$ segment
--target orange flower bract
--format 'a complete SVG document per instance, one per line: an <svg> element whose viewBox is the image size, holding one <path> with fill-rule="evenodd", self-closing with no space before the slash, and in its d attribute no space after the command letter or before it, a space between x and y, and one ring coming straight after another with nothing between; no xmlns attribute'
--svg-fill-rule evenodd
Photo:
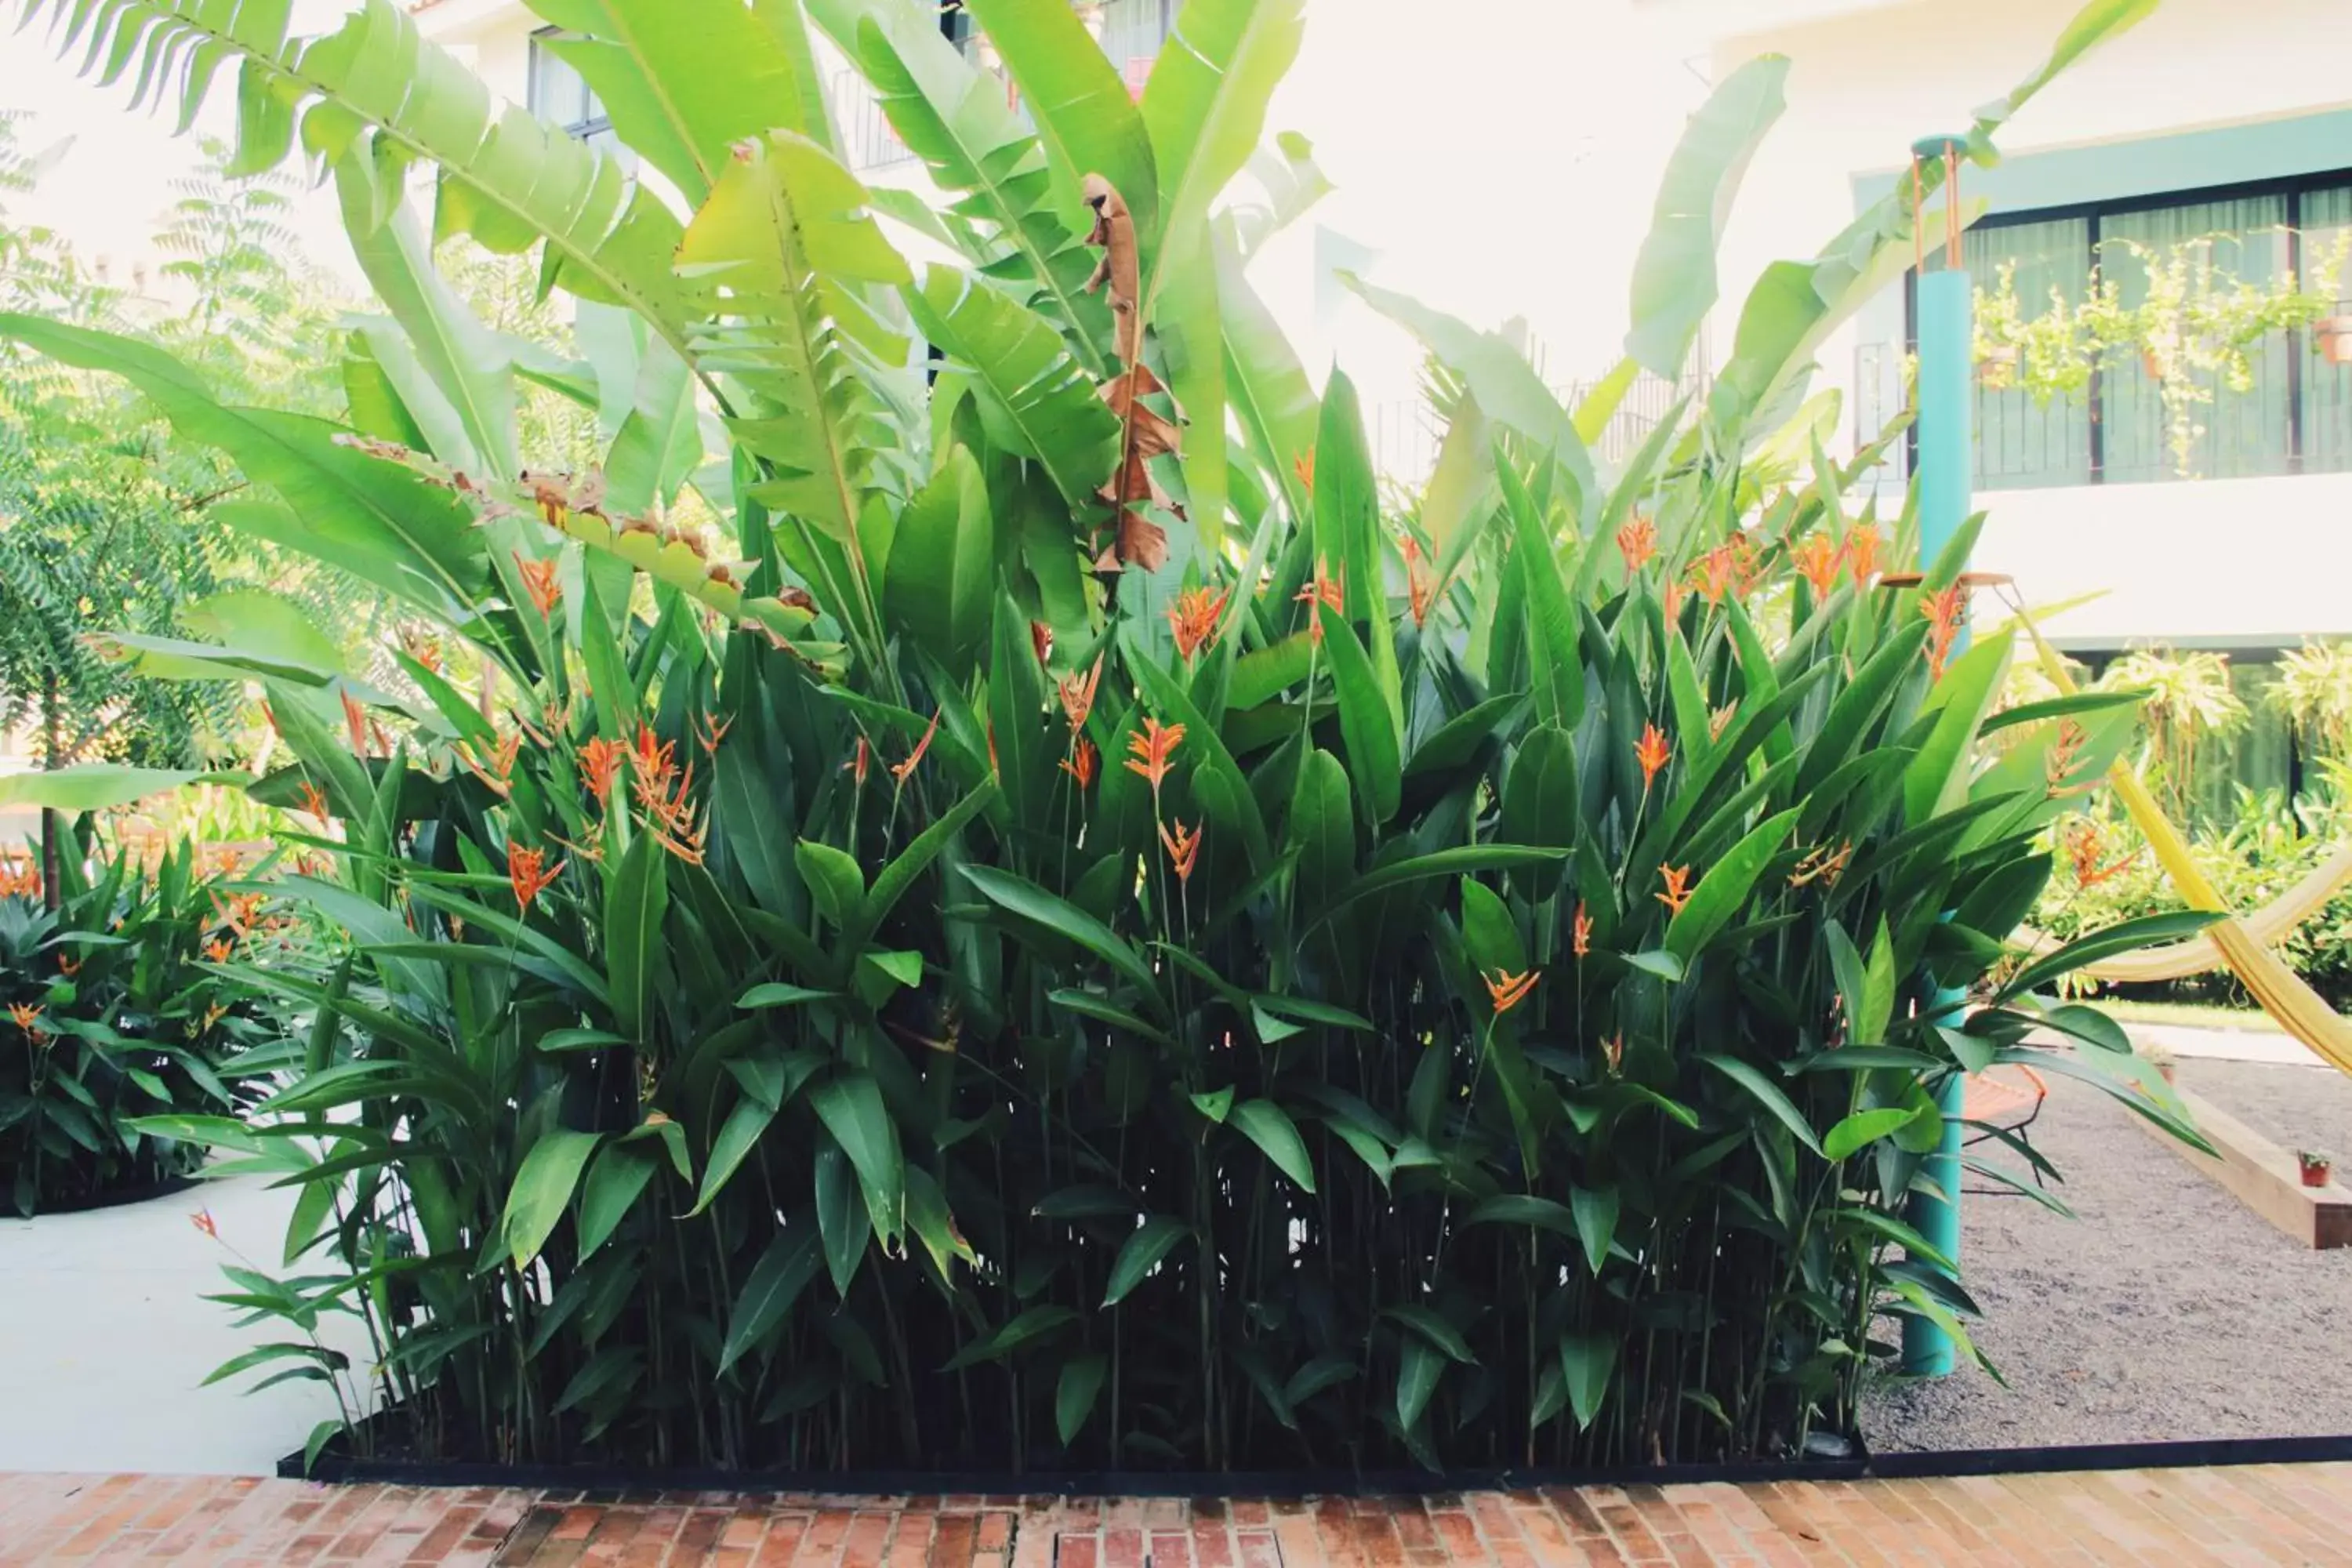
<svg viewBox="0 0 2352 1568"><path fill-rule="evenodd" d="M542 849L520 847L510 843L508 851L508 868L510 885L523 914L527 916L530 904L557 879L565 863L560 858L552 867L545 866L545 853Z"/></svg>
<svg viewBox="0 0 2352 1568"><path fill-rule="evenodd" d="M889 770L897 783L903 785L923 758L937 731L940 721L939 714L935 711L929 725L909 754L903 762L890 766Z"/></svg>
<svg viewBox="0 0 2352 1568"><path fill-rule="evenodd" d="M1147 779L1156 793L1160 789L1169 769L1170 759L1185 734L1184 725L1164 725L1154 716L1145 716L1142 731L1129 735L1129 745L1132 756L1125 763L1127 769Z"/></svg>
<svg viewBox="0 0 2352 1568"><path fill-rule="evenodd" d="M1179 821L1171 832L1169 825L1161 824L1159 829L1160 837L1181 882L1188 881L1195 864L1202 839L1202 827L1198 825L1188 831Z"/></svg>
<svg viewBox="0 0 2352 1568"><path fill-rule="evenodd" d="M1580 959L1589 953L1592 921L1584 901L1580 900L1575 909L1572 924L1572 951L1575 957Z"/></svg>
<svg viewBox="0 0 2352 1568"><path fill-rule="evenodd" d="M1691 895L1689 881L1691 871L1689 867L1677 868L1662 866L1659 870L1665 889L1654 896L1673 913L1679 914L1687 904Z"/></svg>
<svg viewBox="0 0 2352 1568"><path fill-rule="evenodd" d="M1857 587L1865 587L1876 572L1876 560L1880 539L1877 528L1872 523L1859 523L1848 531L1843 547Z"/></svg>
<svg viewBox="0 0 2352 1568"><path fill-rule="evenodd" d="M1832 591L1844 568L1843 552L1824 535L1817 533L1809 537L1791 552L1791 560L1800 574L1810 584L1817 600L1826 599Z"/></svg>
<svg viewBox="0 0 2352 1568"><path fill-rule="evenodd" d="M1649 517L1638 515L1618 529L1615 537L1629 576L1637 573L1656 554L1656 530L1654 522Z"/></svg>
<svg viewBox="0 0 2352 1568"><path fill-rule="evenodd" d="M1532 991L1541 972L1537 968L1516 975L1499 968L1491 974L1481 974L1489 994L1494 1012L1498 1016L1510 1011Z"/></svg>
<svg viewBox="0 0 2352 1568"><path fill-rule="evenodd" d="M1228 601L1229 591L1220 591L1213 595L1205 586L1183 590L1166 612L1180 656L1190 664L1200 649L1214 636Z"/></svg>
<svg viewBox="0 0 2352 1568"><path fill-rule="evenodd" d="M517 568L530 599L543 618L551 617L562 595L557 577L558 562L554 560L527 560L518 552L514 557Z"/></svg>
<svg viewBox="0 0 2352 1568"><path fill-rule="evenodd" d="M1102 657L1098 656L1093 665L1082 675L1065 677L1058 682L1057 691L1070 728L1075 732L1083 729L1087 722L1097 696L1103 666Z"/></svg>
<svg viewBox="0 0 2352 1568"><path fill-rule="evenodd" d="M1097 774L1099 763L1099 751L1088 738L1079 736L1075 738L1070 754L1060 762L1061 768L1074 779L1081 791L1090 788Z"/></svg>
<svg viewBox="0 0 2352 1568"><path fill-rule="evenodd" d="M1665 766L1671 756L1671 748L1664 735L1654 723L1647 723L1635 749L1635 757L1642 769L1644 792L1650 788L1656 773Z"/></svg>

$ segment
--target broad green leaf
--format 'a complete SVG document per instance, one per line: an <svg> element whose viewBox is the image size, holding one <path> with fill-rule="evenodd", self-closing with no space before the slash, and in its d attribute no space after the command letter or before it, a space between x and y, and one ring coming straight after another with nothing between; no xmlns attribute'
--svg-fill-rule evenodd
<svg viewBox="0 0 2352 1568"><path fill-rule="evenodd" d="M1103 1306L1108 1309L1126 1298L1178 1244L1191 1234L1190 1229L1180 1221L1163 1215L1150 1217L1124 1240L1112 1267Z"/></svg>
<svg viewBox="0 0 2352 1568"><path fill-rule="evenodd" d="M1141 247L1148 253L1157 241L1162 206L1151 142L1144 120L1117 69L1075 12L1062 5L1040 5L1030 0L974 0L971 7L1003 61L1045 145L1063 212L1080 213L1079 183L1088 174L1101 174L1121 196L1133 217Z"/></svg>
<svg viewBox="0 0 2352 1568"><path fill-rule="evenodd" d="M1074 1356L1065 1363L1057 1381L1055 1405L1057 1435L1066 1448L1083 1428L1095 1405L1108 1366L1108 1357L1099 1352L1086 1352Z"/></svg>
<svg viewBox="0 0 2352 1568"><path fill-rule="evenodd" d="M1073 507L1090 507L1118 462L1119 422L1101 399L1088 373L1051 322L980 279L948 267L929 267L920 288L905 290L908 304L925 333L953 363L970 368L989 436L1007 451L1038 461L1065 501Z"/></svg>
<svg viewBox="0 0 2352 1568"><path fill-rule="evenodd" d="M1042 1305L1027 1308L984 1338L966 1345L945 1363L941 1371L953 1371L987 1361L999 1360L1034 1344L1080 1321L1078 1313L1066 1306Z"/></svg>
<svg viewBox="0 0 2352 1568"><path fill-rule="evenodd" d="M579 1256L584 1259L604 1244L641 1193L656 1168L654 1157L619 1142L604 1146L588 1170L582 1193L579 1220Z"/></svg>
<svg viewBox="0 0 2352 1568"><path fill-rule="evenodd" d="M950 448L943 464L907 505L894 535L886 583L886 616L894 630L922 644L946 668L968 666L989 635L993 611L995 540L986 485L971 453L960 445ZM1100 404L1088 394L1086 401L1099 408Z"/></svg>
<svg viewBox="0 0 2352 1568"><path fill-rule="evenodd" d="M782 1320L822 1267L820 1239L816 1228L804 1221L775 1235L736 1297L717 1372L721 1378L748 1352L761 1343Z"/></svg>
<svg viewBox="0 0 2352 1568"><path fill-rule="evenodd" d="M895 1242L903 1230L905 1173L898 1131L874 1079L862 1073L839 1073L812 1090L811 1100L821 1121L848 1156L856 1172L877 1234L888 1244Z"/></svg>
<svg viewBox="0 0 2352 1568"><path fill-rule="evenodd" d="M1607 1395L1618 1350L1616 1337L1603 1333L1563 1335L1559 1346L1559 1362L1573 1415L1580 1430L1589 1428L1601 1411Z"/></svg>
<svg viewBox="0 0 2352 1568"><path fill-rule="evenodd" d="M1616 1187L1592 1188L1578 1186L1571 1193L1571 1204L1579 1236L1591 1270L1598 1277L1609 1255L1619 1215L1620 1201Z"/></svg>
<svg viewBox="0 0 2352 1568"><path fill-rule="evenodd" d="M1381 691L1375 668L1352 626L1328 605L1318 605L1316 609L1325 634L1323 647L1339 696L1340 724L1350 773L1369 820L1377 825L1393 817L1400 805L1402 773L1398 730Z"/></svg>
<svg viewBox="0 0 2352 1568"><path fill-rule="evenodd" d="M1381 1315L1403 1324L1450 1359L1462 1364L1475 1364L1476 1359L1457 1329L1431 1308L1420 1305L1404 1305L1387 1308Z"/></svg>
<svg viewBox="0 0 2352 1568"><path fill-rule="evenodd" d="M1913 1121L1917 1113L1910 1106L1860 1110L1838 1121L1822 1139L1823 1155L1832 1162L1843 1161L1879 1140L1892 1135Z"/></svg>
<svg viewBox="0 0 2352 1568"><path fill-rule="evenodd" d="M667 853L651 832L635 835L621 859L607 893L605 917L607 981L615 1019L632 1039L650 1043L654 989L663 941L662 927L667 903Z"/></svg>
<svg viewBox="0 0 2352 1568"><path fill-rule="evenodd" d="M528 1270L569 1205L585 1163L603 1140L601 1134L558 1128L542 1134L521 1163L509 1190L501 1221L500 1253L512 1259L518 1270Z"/></svg>
<svg viewBox="0 0 2352 1568"><path fill-rule="evenodd" d="M1634 267L1627 354L1654 374L1671 378L1680 375L1699 327L1717 300L1716 254L1741 179L1762 138L1786 105L1782 90L1790 63L1784 55L1767 54L1751 58L1721 81L1685 126L1662 177L1651 226Z"/></svg>
<svg viewBox="0 0 2352 1568"><path fill-rule="evenodd" d="M1307 1193L1316 1192L1312 1163L1294 1122L1286 1111L1270 1100L1256 1099L1235 1104L1230 1114L1230 1121L1259 1146L1272 1163Z"/></svg>
<svg viewBox="0 0 2352 1568"><path fill-rule="evenodd" d="M997 906L1080 944L1102 958L1157 1001L1157 977L1140 953L1100 921L1071 903L1025 879L994 868L969 865L963 874L982 894Z"/></svg>
<svg viewBox="0 0 2352 1568"><path fill-rule="evenodd" d="M1735 1058L1711 1053L1701 1053L1697 1058L1731 1079L1791 1131L1801 1143L1818 1154L1822 1148L1811 1126L1784 1091L1750 1065Z"/></svg>
<svg viewBox="0 0 2352 1568"><path fill-rule="evenodd" d="M1801 813L1795 807L1766 821L1747 835L1703 874L1685 904L1670 921L1665 937L1665 947L1687 967L1745 906L1759 877L1778 853Z"/></svg>
<svg viewBox="0 0 2352 1568"><path fill-rule="evenodd" d="M702 1213L716 1199L778 1112L749 1096L737 1103L713 1140L697 1202L688 1217Z"/></svg>
<svg viewBox="0 0 2352 1568"><path fill-rule="evenodd" d="M802 839L796 848L794 858L820 913L838 928L846 928L860 909L866 892L863 874L855 858L834 846L820 841Z"/></svg>
<svg viewBox="0 0 2352 1568"><path fill-rule="evenodd" d="M195 771L144 768L109 763L82 763L47 772L28 771L0 776L0 806L43 807L68 814L107 810L213 777Z"/></svg>

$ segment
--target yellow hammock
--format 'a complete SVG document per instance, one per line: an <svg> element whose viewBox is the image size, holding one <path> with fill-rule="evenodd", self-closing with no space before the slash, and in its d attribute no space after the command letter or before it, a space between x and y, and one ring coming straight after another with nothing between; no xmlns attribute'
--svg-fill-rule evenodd
<svg viewBox="0 0 2352 1568"><path fill-rule="evenodd" d="M2257 1002L2284 1030L2347 1075L2352 1075L2352 1022L2342 1017L2266 947L2254 924L2274 935L2296 922L2292 904L2306 898L2317 879L2331 875L2341 880L2350 851L2335 858L2249 922L2227 915L2227 906L2195 863L2187 842L2127 763L2119 758L2109 768L2109 781L2178 891L2190 907L2226 915L2183 949L2209 942ZM2012 604L2048 678L2060 692L2072 696L2079 689L2021 604ZM2146 955L2171 963L2172 947Z"/></svg>
<svg viewBox="0 0 2352 1568"><path fill-rule="evenodd" d="M2238 921L2247 935L2264 949L2273 948L2352 879L2352 847L2345 847L2273 901ZM2084 966L2083 973L2093 979L2114 984L2155 984L2177 980L2219 969L2229 962L2211 935L2202 934L2187 941L2126 953ZM2020 927L2015 937L2034 955L2061 946L2060 940L2029 927Z"/></svg>

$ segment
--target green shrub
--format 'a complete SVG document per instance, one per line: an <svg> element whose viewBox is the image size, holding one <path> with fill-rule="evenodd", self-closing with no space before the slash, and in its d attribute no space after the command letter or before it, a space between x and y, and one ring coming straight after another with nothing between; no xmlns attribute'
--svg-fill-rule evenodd
<svg viewBox="0 0 2352 1568"><path fill-rule="evenodd" d="M349 939L339 956L247 976L310 1018L300 1042L241 1062L283 1083L248 1119L173 1122L309 1189L318 1262L287 1282L240 1272L236 1304L308 1328L331 1310L364 1316L387 1421L353 1437L437 1455L772 1466L1253 1467L1571 1461L1790 1452L1818 1422L1846 1427L1889 1319L1923 1315L1959 1334L1972 1303L1902 1217L1942 1125L1932 1093L1960 1068L2018 1059L2086 1077L2177 1130L2176 1100L2095 1013L2047 1013L2091 1048L2060 1056L2019 1046L2079 949L1930 1017L1921 999L1983 978L2049 872L2032 837L2128 730L2100 697L2027 715L1999 763L1974 762L2004 649L1949 653L1913 593L1879 592L1854 562L1908 560L1912 537L1842 510L1852 479L1788 427L1813 345L1911 237L1895 199L1757 289L1723 379L1611 473L1586 448L1634 369L1570 412L1504 342L1367 287L1460 378L1446 447L1409 524L1381 515L1353 388L1336 374L1319 399L1245 280L1246 253L1314 187L1294 138L1260 161L1269 207L1209 212L1250 154L1300 25L1297 0L1190 0L1139 106L1058 5L977 4L1042 137L909 5L813 3L950 199L887 207L963 258L915 272L833 153L795 7L677 5L676 58L620 28L578 44L616 124L693 213L517 114L490 125L481 94L385 0L307 49L198 5L129 0L118 16L243 54L253 158L328 151L363 261L418 352L355 366L350 429L219 405L151 350L23 317L0 332L134 383L275 494L245 521L382 584L443 648L379 690L302 657L303 638L176 651L177 673L262 679L296 764L255 793L318 819L332 872L285 884ZM517 363L433 278L395 177L420 157L439 166L438 229L509 251L543 242L541 278L625 316L581 365L527 369L620 418L601 475L525 475L509 395ZM1685 139L1634 291L1634 353L1671 372L1715 298L1707 226L1779 102L1781 60L1737 72ZM338 1380L341 1358L284 1336L239 1362ZM2063 58L2145 7L2100 0L2068 36ZM2055 721L2080 711L2097 743L2053 763ZM697 397L718 416L728 461L703 467Z"/></svg>
<svg viewBox="0 0 2352 1568"><path fill-rule="evenodd" d="M262 919L258 896L236 891L236 883L194 871L193 847L182 845L152 868L86 842L87 866L71 842L60 858L61 901L55 910L43 908L37 870L0 861L0 1177L17 1213L99 1202L194 1172L205 1157L203 1146L142 1131L131 1123L144 1115L233 1113L239 1101L217 1071L223 1060L271 1037L272 1024L223 965Z"/></svg>

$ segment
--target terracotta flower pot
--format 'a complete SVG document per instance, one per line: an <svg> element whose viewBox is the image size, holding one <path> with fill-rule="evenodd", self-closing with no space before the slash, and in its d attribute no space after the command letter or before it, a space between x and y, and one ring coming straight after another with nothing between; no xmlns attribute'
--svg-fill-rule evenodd
<svg viewBox="0 0 2352 1568"><path fill-rule="evenodd" d="M2316 344L2323 359L2332 365L2352 365L2352 315L2340 315L2318 320L2314 326Z"/></svg>

